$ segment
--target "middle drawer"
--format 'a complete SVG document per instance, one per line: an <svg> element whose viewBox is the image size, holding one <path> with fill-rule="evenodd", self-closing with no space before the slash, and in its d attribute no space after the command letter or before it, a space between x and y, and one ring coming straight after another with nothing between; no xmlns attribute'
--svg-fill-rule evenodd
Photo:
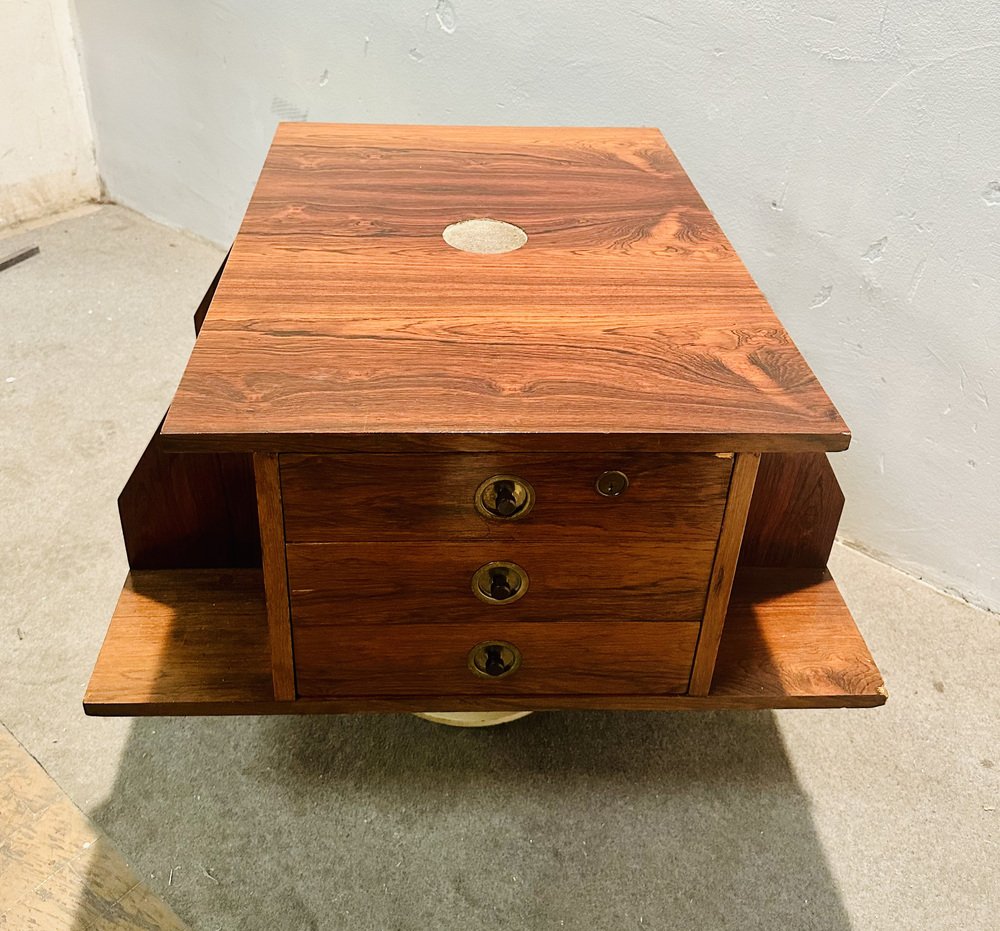
<svg viewBox="0 0 1000 931"><path fill-rule="evenodd" d="M701 620L715 548L715 540L650 543L621 543L610 539L603 543L352 543L348 544L308 543L287 545L287 564L293 626L331 623L366 624L472 621L635 620ZM478 570L499 560L513 564L526 575L524 595L507 603L485 603L473 593L473 579Z"/></svg>

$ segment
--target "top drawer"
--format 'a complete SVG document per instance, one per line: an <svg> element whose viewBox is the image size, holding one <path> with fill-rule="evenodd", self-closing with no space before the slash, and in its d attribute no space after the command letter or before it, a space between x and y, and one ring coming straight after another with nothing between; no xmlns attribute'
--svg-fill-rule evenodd
<svg viewBox="0 0 1000 931"><path fill-rule="evenodd" d="M621 538L702 542L718 538L733 460L710 453L688 454L658 453L517 454L486 453L482 454L392 454L280 455L280 471L287 543L368 541L475 540L547 541L593 539L595 534L609 534L608 545ZM534 499L529 512L514 520L481 512L476 505L477 490L494 477L514 478L530 487ZM629 486L619 495L603 496L596 487L598 477L609 471L623 472Z"/></svg>

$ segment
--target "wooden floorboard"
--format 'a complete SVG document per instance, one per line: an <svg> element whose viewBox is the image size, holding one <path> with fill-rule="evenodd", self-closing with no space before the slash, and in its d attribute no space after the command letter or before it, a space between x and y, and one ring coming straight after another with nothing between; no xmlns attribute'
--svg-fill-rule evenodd
<svg viewBox="0 0 1000 931"><path fill-rule="evenodd" d="M260 571L176 570L132 573L124 589L84 701L87 713L97 715L252 714L587 708L651 710L691 710L728 708L867 707L883 704L887 695L875 664L833 580L825 570L740 570L735 582L712 687L707 696L648 695L544 696L433 698L409 695L378 699L362 696L288 702L274 701L267 650L267 627Z"/></svg>
<svg viewBox="0 0 1000 931"><path fill-rule="evenodd" d="M0 928L12 931L164 931L186 931L187 927L141 880L111 843L71 801L11 734L0 725Z"/></svg>

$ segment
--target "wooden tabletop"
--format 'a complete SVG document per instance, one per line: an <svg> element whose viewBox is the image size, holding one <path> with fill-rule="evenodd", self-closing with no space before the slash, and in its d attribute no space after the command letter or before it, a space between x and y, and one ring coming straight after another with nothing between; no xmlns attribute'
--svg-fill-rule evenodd
<svg viewBox="0 0 1000 931"><path fill-rule="evenodd" d="M833 450L847 448L849 431L657 129L374 126L292 123L279 126L223 276L163 428L164 438L177 448L276 450L545 449ZM469 253L450 247L441 235L447 225L473 218L490 218L516 225L528 235L523 248L500 254Z"/></svg>

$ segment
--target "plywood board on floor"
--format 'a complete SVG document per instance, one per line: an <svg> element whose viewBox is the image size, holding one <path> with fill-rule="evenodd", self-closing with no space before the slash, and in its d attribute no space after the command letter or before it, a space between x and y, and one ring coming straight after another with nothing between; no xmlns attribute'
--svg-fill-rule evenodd
<svg viewBox="0 0 1000 931"><path fill-rule="evenodd" d="M0 725L0 929L15 931L112 931L187 931L187 927L138 877L114 846L69 799L35 760L5 728Z"/></svg>

